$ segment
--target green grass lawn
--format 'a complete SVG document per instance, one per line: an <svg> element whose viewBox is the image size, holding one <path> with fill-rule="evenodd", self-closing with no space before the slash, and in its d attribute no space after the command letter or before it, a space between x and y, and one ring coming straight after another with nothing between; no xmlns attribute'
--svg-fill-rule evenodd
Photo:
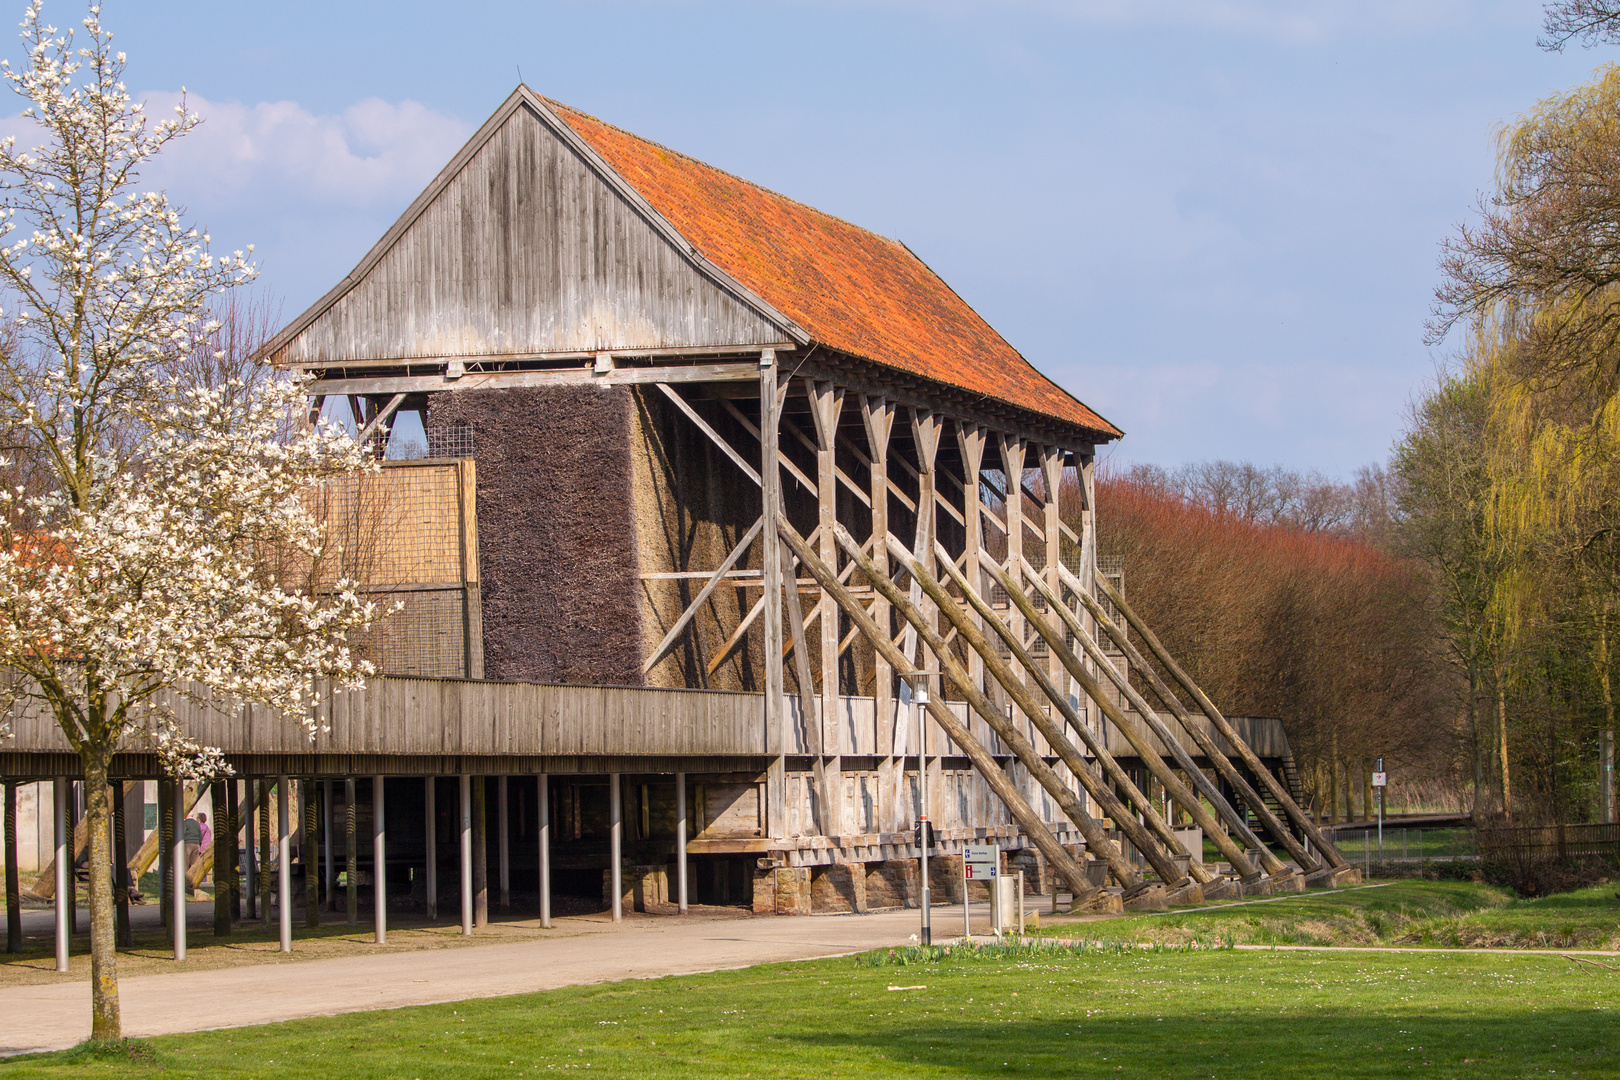
<svg viewBox="0 0 1620 1080"><path fill-rule="evenodd" d="M1410 880L1364 888L1313 893L1259 903L1138 916L1084 926L1083 934L1109 940L1178 944L1188 942L1254 944L1379 945L1620 949L1620 882L1532 900L1516 899L1509 889L1464 882Z"/></svg>
<svg viewBox="0 0 1620 1080"><path fill-rule="evenodd" d="M1304 1077L1620 1075L1620 973L1587 969L1556 956L1516 954L1396 954L1094 949L973 956L958 948L941 961L873 966L873 955L361 1014L150 1040L135 1054L98 1056L82 1050L0 1063L5 1079L68 1076L405 1078L523 1077L571 1071L575 1076L632 1077Z"/></svg>

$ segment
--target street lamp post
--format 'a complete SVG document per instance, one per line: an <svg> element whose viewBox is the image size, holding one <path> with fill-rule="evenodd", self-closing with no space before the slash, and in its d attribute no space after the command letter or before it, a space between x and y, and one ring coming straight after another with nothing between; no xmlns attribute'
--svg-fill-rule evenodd
<svg viewBox="0 0 1620 1080"><path fill-rule="evenodd" d="M930 700L929 679L939 673L935 671L913 671L902 676L910 688L912 705L917 717L919 758L919 793L918 836L921 916L920 945L931 945L931 923L930 919L931 897L928 868L928 851L931 833L928 811L926 732L926 710Z"/></svg>

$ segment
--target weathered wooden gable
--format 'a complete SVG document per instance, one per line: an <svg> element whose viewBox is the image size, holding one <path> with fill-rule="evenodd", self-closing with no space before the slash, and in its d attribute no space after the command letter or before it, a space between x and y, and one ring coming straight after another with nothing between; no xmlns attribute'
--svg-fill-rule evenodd
<svg viewBox="0 0 1620 1080"><path fill-rule="evenodd" d="M369 360L520 356L541 353L688 348L780 342L785 334L671 241L668 229L625 195L623 189L534 106L518 98L492 120L341 286L315 306L276 347L277 361L294 365L327 365Z"/></svg>

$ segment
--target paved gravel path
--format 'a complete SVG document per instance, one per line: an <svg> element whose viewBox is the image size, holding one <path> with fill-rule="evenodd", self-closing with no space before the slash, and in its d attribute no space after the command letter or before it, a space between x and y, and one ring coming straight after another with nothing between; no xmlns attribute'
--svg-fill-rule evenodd
<svg viewBox="0 0 1620 1080"><path fill-rule="evenodd" d="M894 911L867 915L687 919L671 916L637 916L616 926L604 916L555 919L554 937L522 942L135 977L122 980L121 999L125 1034L134 1037L258 1024L305 1017L532 992L572 985L723 970L762 963L832 956L905 943L918 927L916 911ZM59 984L0 988L0 1055L68 1047L89 1036L89 983L84 979Z"/></svg>

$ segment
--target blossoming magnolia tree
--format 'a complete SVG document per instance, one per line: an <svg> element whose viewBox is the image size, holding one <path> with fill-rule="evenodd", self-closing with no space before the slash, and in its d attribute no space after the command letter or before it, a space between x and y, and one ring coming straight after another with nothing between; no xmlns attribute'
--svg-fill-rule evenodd
<svg viewBox="0 0 1620 1080"><path fill-rule="evenodd" d="M374 465L345 432L290 423L305 391L291 379L271 378L208 387L186 377L185 358L214 328L205 315L211 298L253 277L242 254L211 256L208 237L185 225L164 194L138 190L141 166L200 121L181 107L173 118L150 121L120 82L124 63L92 6L77 39L42 22L37 1L22 22L28 62L2 70L41 135L32 150L0 142L0 301L7 335L0 343L0 434L19 484L0 493L0 666L7 668L2 713L47 708L81 759L86 788L92 939L93 1039L121 1038L117 982L106 788L112 755L133 743L155 747L173 775L218 776L228 771L218 752L189 742L162 707L174 694L205 693L270 704L314 730L309 698L315 677L356 687L368 670L346 644L373 615L344 580L317 585L324 533L307 496L313 486ZM270 568L305 567L294 582Z"/></svg>

